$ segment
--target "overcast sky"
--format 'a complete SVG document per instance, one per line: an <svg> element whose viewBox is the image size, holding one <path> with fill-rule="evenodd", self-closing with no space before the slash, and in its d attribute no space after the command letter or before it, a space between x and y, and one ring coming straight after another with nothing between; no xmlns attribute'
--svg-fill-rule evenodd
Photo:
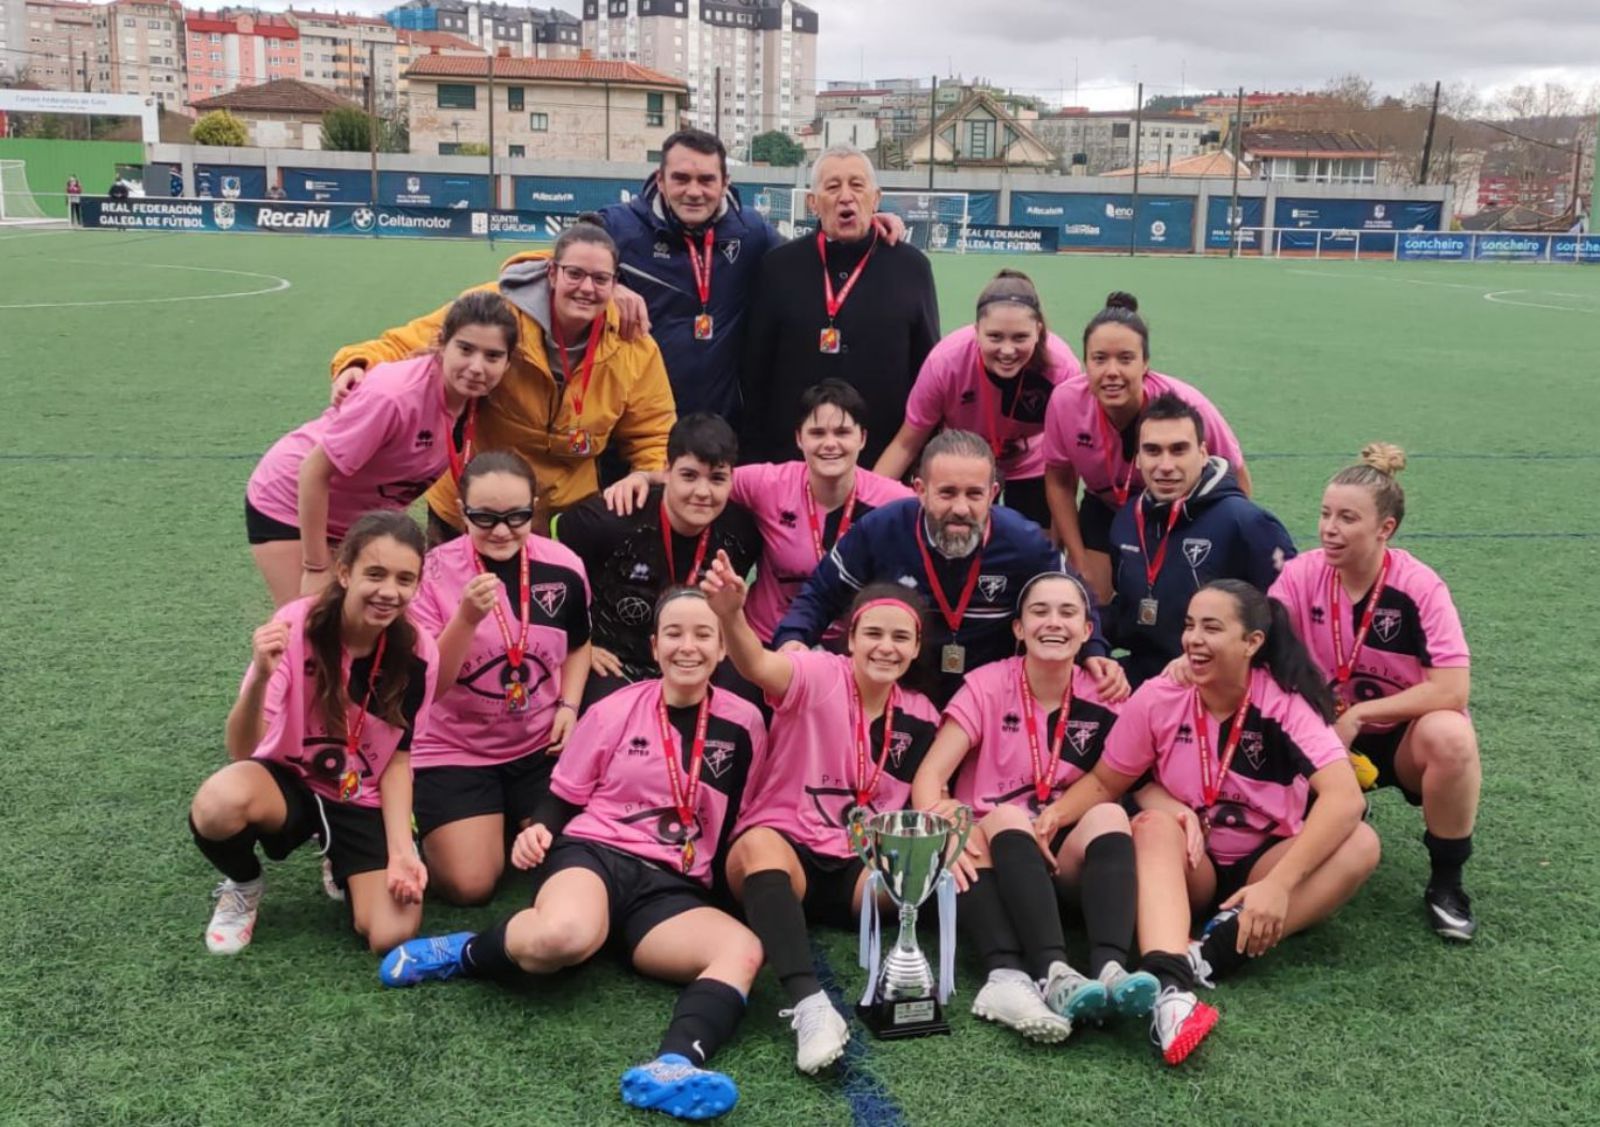
<svg viewBox="0 0 1600 1127"><path fill-rule="evenodd" d="M1144 81L1147 94L1245 87L1249 90L1318 89L1340 72L1359 71L1385 92L1399 92L1417 81L1469 81L1483 91L1525 82L1559 81L1586 88L1600 81L1600 0L1272 0L1008 0L804 0L819 13L819 78L824 81L958 74L1069 103L1084 104L1098 109L1132 106L1136 82ZM398 0L335 0L315 6L382 13ZM542 0L579 13L580 0Z"/></svg>

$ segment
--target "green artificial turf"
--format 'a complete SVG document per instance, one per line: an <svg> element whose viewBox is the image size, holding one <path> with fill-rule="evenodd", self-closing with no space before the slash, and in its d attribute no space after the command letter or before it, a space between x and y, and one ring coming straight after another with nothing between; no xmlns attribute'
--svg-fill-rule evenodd
<svg viewBox="0 0 1600 1127"><path fill-rule="evenodd" d="M621 1068L652 1055L674 994L609 962L516 990L465 981L390 992L321 889L309 852L272 867L255 943L237 959L209 957L200 938L216 877L191 845L183 818L195 786L223 761L222 724L268 601L243 542L242 487L261 450L326 404L328 356L490 277L504 251L476 243L0 231L0 553L6 584L0 627L0 1121L22 1123L643 1123L615 1095ZM1052 327L1073 344L1109 289L1136 292L1152 325L1154 366L1200 385L1230 418L1251 459L1258 497L1311 545L1321 483L1370 439L1398 442L1411 453L1408 518L1398 542L1434 565L1453 587L1475 655L1473 708L1487 768L1476 854L1467 871L1482 927L1471 948L1444 948L1423 926L1421 818L1392 792L1375 800L1385 859L1371 883L1340 916L1214 993L1223 1023L1183 1069L1160 1065L1141 1025L1079 1032L1062 1048L1034 1047L968 1016L976 969L964 961L952 1037L863 1046L841 1077L799 1077L777 985L763 975L741 1034L718 1062L743 1088L732 1122L1091 1123L1576 1123L1600 1120L1597 1038L1600 883L1595 827L1597 670L1600 459L1595 450L1600 274L1580 267L1057 257L1014 260L1039 281ZM1000 257L937 257L946 330L961 324ZM477 928L520 901L509 885L491 910L428 908L427 932ZM832 931L817 943L847 994L861 990L851 935Z"/></svg>

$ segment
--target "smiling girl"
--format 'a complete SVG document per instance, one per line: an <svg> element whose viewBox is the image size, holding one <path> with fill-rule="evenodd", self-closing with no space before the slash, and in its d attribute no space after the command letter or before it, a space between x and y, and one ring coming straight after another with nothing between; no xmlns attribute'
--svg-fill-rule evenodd
<svg viewBox="0 0 1600 1127"><path fill-rule="evenodd" d="M416 357L375 366L345 401L277 441L260 460L246 487L246 527L253 555L276 606L323 588L329 580L330 554L359 514L374 509L405 509L447 470L458 475L471 453L481 401L499 385L518 342L518 323L512 310L498 294L480 291L465 295L448 307L432 350Z"/></svg>
<svg viewBox="0 0 1600 1127"><path fill-rule="evenodd" d="M254 656L227 721L226 745L232 762L204 781L190 807L190 829L203 855L224 875L205 941L214 954L234 954L250 943L264 886L256 845L277 861L314 836L348 896L354 928L378 952L416 934L427 876L411 839L412 791L409 747L425 728L439 659L431 637L415 629L403 613L419 587L423 545L420 530L405 513L377 512L357 519L344 538L329 586L321 594L285 604L253 637Z"/></svg>

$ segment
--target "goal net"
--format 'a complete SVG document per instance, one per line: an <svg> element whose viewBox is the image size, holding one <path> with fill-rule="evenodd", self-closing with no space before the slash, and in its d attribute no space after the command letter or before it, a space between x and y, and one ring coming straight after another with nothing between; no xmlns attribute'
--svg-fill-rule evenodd
<svg viewBox="0 0 1600 1127"><path fill-rule="evenodd" d="M0 160L0 223L11 224L61 222L58 218L47 215L31 191L27 180L25 162L20 160Z"/></svg>
<svg viewBox="0 0 1600 1127"><path fill-rule="evenodd" d="M898 215L905 221L908 231L908 241L924 250L962 251L969 217L969 194L964 192L927 192L895 190L883 192L880 210ZM815 229L816 218L806 205L807 189L763 187L756 191L753 200L755 209L766 218L788 239Z"/></svg>

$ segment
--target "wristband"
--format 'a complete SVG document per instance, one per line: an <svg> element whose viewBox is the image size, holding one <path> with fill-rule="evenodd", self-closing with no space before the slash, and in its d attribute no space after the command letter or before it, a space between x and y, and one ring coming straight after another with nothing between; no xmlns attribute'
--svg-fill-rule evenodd
<svg viewBox="0 0 1600 1127"><path fill-rule="evenodd" d="M318 565L311 564L310 562L302 561L302 570L311 573L322 573L328 571L330 565L325 563Z"/></svg>
<svg viewBox="0 0 1600 1127"><path fill-rule="evenodd" d="M579 711L578 706L564 699L562 699L557 701L556 710L564 707L572 709L575 714Z"/></svg>

